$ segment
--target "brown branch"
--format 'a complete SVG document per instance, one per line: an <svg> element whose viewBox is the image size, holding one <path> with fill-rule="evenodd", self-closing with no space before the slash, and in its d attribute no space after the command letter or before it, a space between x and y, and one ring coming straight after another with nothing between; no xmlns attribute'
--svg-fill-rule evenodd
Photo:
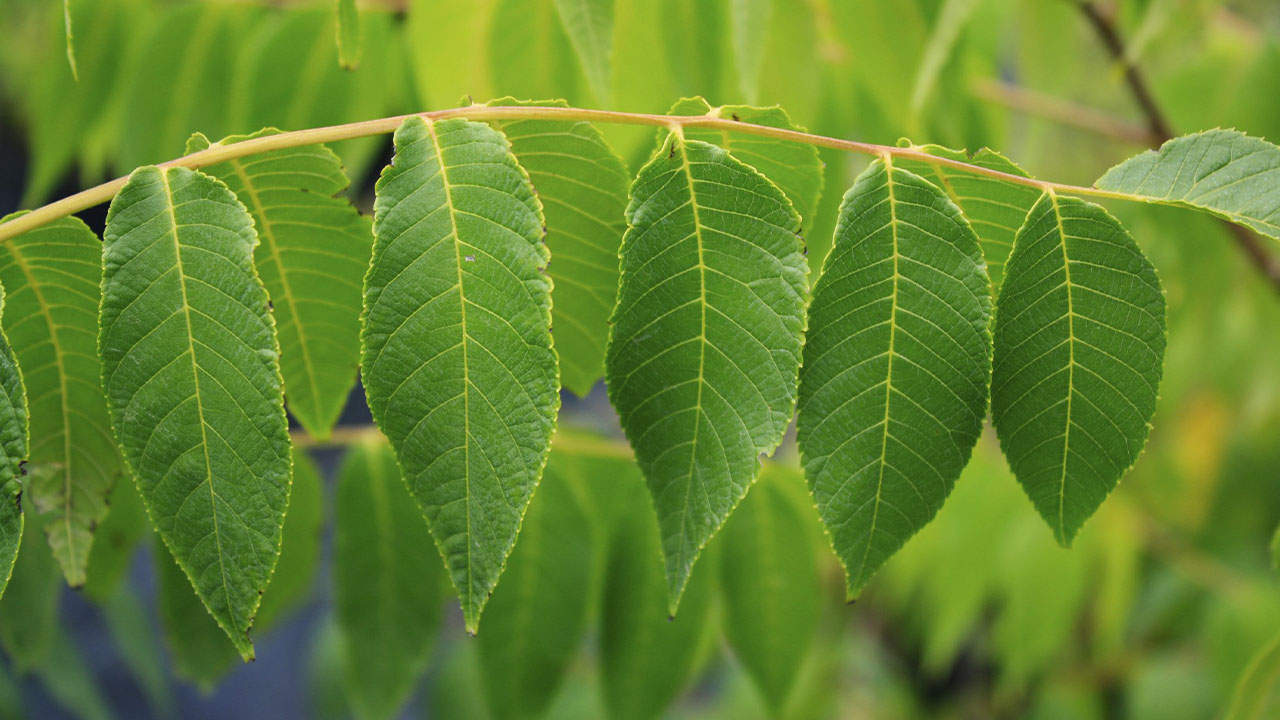
<svg viewBox="0 0 1280 720"><path fill-rule="evenodd" d="M1125 82L1134 100L1139 107L1154 141L1151 145L1156 148L1176 135L1137 64L1128 57L1123 40L1112 16L1090 1L1078 1L1077 5L1115 62L1123 67ZM1236 243L1251 263L1276 292L1280 294L1280 260L1273 256L1264 245L1264 241L1249 229L1223 220Z"/></svg>
<svg viewBox="0 0 1280 720"><path fill-rule="evenodd" d="M970 92L976 97L1030 115L1038 116L1059 124L1091 132L1109 138L1142 146L1152 145L1153 138L1147 128L1108 115L1093 108L1080 105L1061 98L990 78L980 78L973 81Z"/></svg>

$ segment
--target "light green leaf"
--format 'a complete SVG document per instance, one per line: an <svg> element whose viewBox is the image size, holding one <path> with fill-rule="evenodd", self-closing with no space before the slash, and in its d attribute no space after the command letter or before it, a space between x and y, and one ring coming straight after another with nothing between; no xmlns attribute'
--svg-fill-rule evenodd
<svg viewBox="0 0 1280 720"><path fill-rule="evenodd" d="M978 0L945 0L934 21L932 29L917 68L910 103L911 115L918 118L934 88L940 74L950 58L957 43L969 19L978 5Z"/></svg>
<svg viewBox="0 0 1280 720"><path fill-rule="evenodd" d="M748 102L756 103L759 93L759 81L764 59L767 37L773 14L773 0L731 0L729 15L732 48L738 75L739 89Z"/></svg>
<svg viewBox="0 0 1280 720"><path fill-rule="evenodd" d="M65 30L66 55L73 79L78 82L79 78L74 45L73 24L71 8L71 0L63 0L63 10Z"/></svg>
<svg viewBox="0 0 1280 720"><path fill-rule="evenodd" d="M898 159L895 164L920 176L941 188L961 210L978 236L993 289L998 292L1004 277L1004 267L1018 231L1042 193L1034 188L960 170L914 160ZM1014 175L1029 177L1022 169L999 153L983 148L971 157L966 153L934 145L915 147L931 155L955 160Z"/></svg>
<svg viewBox="0 0 1280 720"><path fill-rule="evenodd" d="M0 645L18 673L24 673L40 666L49 655L57 628L60 594L62 587L57 566L46 543L41 542L39 535L42 531L40 516L30 512L25 518L21 551L18 555L4 596L0 598Z"/></svg>
<svg viewBox="0 0 1280 720"><path fill-rule="evenodd" d="M362 43L363 39L360 16L355 0L336 0L336 40L339 52L339 63L345 70L354 70L359 66L363 48Z"/></svg>
<svg viewBox="0 0 1280 720"><path fill-rule="evenodd" d="M815 146L757 136L705 128L690 127L684 129L685 137L691 140L701 140L725 149L736 159L756 169L781 189L800 214L806 228L812 227L823 188L823 166ZM731 119L750 124L802 131L800 127L793 124L785 111L779 107L758 108L744 105L733 105L712 107L701 97L681 99L667 112L672 116L702 116Z"/></svg>
<svg viewBox="0 0 1280 720"><path fill-rule="evenodd" d="M610 86L612 67L614 20L614 0L554 0L562 24L597 101L602 104L609 104L611 97Z"/></svg>
<svg viewBox="0 0 1280 720"><path fill-rule="evenodd" d="M1251 137L1234 130L1215 129L1170 140L1158 150L1150 150L1132 158L1107 171L1095 184L1098 188L1128 195L1150 202L1187 206L1202 209L1280 240L1280 193L1274 191L1280 181L1280 148L1262 139Z"/></svg>
<svg viewBox="0 0 1280 720"><path fill-rule="evenodd" d="M990 298L978 238L953 203L936 186L884 159L867 168L844 198L833 248L815 286L800 385L797 438L807 478L833 546L846 571L848 597L855 597L879 567L938 512L969 458L985 414L990 362Z"/></svg>
<svg viewBox="0 0 1280 720"><path fill-rule="evenodd" d="M1223 720L1258 720L1280 710L1280 636L1277 636L1265 645L1250 661L1237 683L1224 713Z"/></svg>
<svg viewBox="0 0 1280 720"><path fill-rule="evenodd" d="M660 5L659 22L661 48L650 48L651 54L662 54L671 70L670 78L679 93L688 96L700 94L712 97L721 97L730 81L724 59L732 56L727 41L729 24L727 0L703 0L699 2L684 0L656 0Z"/></svg>
<svg viewBox="0 0 1280 720"><path fill-rule="evenodd" d="M619 517L613 531L603 597L600 648L603 696L610 720L656 720L692 681L710 649L716 630L713 614L716 572L707 571L696 574L689 583L678 618L668 618L668 593L660 557L660 539L651 514L634 511L646 502L638 478L622 475L615 492L626 497L630 511Z"/></svg>
<svg viewBox="0 0 1280 720"><path fill-rule="evenodd" d="M104 520L96 527L94 535L95 541L90 551L83 593L100 604L107 603L125 578L139 544L150 535L151 529L144 505L134 483L129 478L119 478L107 499L109 510Z"/></svg>
<svg viewBox="0 0 1280 720"><path fill-rule="evenodd" d="M377 183L374 259L366 279L362 369L370 410L395 450L410 489L423 509L462 602L467 629L474 634L482 609L497 582L546 459L559 405L557 362L549 328L551 282L543 275L547 262L540 202L502 135L486 125L458 119L435 122L408 118L396 133L396 157Z"/></svg>
<svg viewBox="0 0 1280 720"><path fill-rule="evenodd" d="M28 457L28 423L27 400L21 374L11 346L5 332L0 332L0 454L0 558L0 599L4 595L18 554L24 528L24 520L20 500L22 492L21 475L22 462ZM0 308L5 316L12 312L11 306L7 307L4 292L0 288Z"/></svg>
<svg viewBox="0 0 1280 720"><path fill-rule="evenodd" d="M344 460L337 479L334 558L335 603L343 641L343 664L349 697L359 717L370 720L394 717L424 670L439 623L442 603L443 575L438 556L432 550L429 530L403 484L394 454L381 441L353 446Z"/></svg>
<svg viewBox="0 0 1280 720"><path fill-rule="evenodd" d="M405 32L415 88L422 107L446 107L455 104L463 97L483 98L491 96L487 46L488 30L497 0L409 0ZM458 57L468 57L465 63L455 62Z"/></svg>
<svg viewBox="0 0 1280 720"><path fill-rule="evenodd" d="M323 439L329 436L355 383L359 354L359 323L362 281L369 261L372 242L371 224L345 198L337 197L349 184L338 158L322 144L274 151L209 167L204 171L223 181L249 210L260 241L254 252L255 265L270 296L281 349L280 361L288 408L310 435ZM187 153L209 148L209 141L198 133L188 141ZM273 128L249 135L225 138L219 146L277 133Z"/></svg>
<svg viewBox="0 0 1280 720"><path fill-rule="evenodd" d="M528 98L566 98L576 105L582 105L585 80L553 0L497 0L483 48L487 50L494 94ZM456 64L456 58L448 58L446 68ZM476 48L467 48L466 55L475 54ZM449 103L457 102L458 98L447 98Z"/></svg>
<svg viewBox="0 0 1280 720"><path fill-rule="evenodd" d="M1278 526L1273 536L1270 547L1272 564L1273 570L1280 570L1280 526Z"/></svg>
<svg viewBox="0 0 1280 720"><path fill-rule="evenodd" d="M323 488L318 468L306 452L295 448L293 452L293 473L288 512L282 530L281 553L269 585L263 596L255 622L255 629L261 632L274 627L278 621L307 600L311 593L319 563L321 539L324 528Z"/></svg>
<svg viewBox="0 0 1280 720"><path fill-rule="evenodd" d="M247 661L253 656L248 632L277 560L290 482L290 448L277 359L279 353L265 291L253 267L252 251L257 242L251 217L229 189L213 177L189 169L145 167L135 171L110 206L104 242L100 348L104 383L115 433L155 527L207 607Z"/></svg>
<svg viewBox="0 0 1280 720"><path fill-rule="evenodd" d="M96 347L101 275L102 244L81 220L67 217L0 244L0 281L8 292L3 324L23 373L31 409L31 442L27 500L43 518L48 541L69 585L76 587L84 584L96 527L109 512L106 500L120 472L120 459L110 429L101 380L102 370Z"/></svg>
<svg viewBox="0 0 1280 720"><path fill-rule="evenodd" d="M157 610L171 661L172 670L176 676L192 683L207 694L237 664L238 652L225 633L193 591L192 584L171 555L156 544L152 549L156 578Z"/></svg>
<svg viewBox="0 0 1280 720"><path fill-rule="evenodd" d="M804 485L802 474L773 463L766 464L757 487L747 496L725 527L721 552L721 584L724 601L724 632L734 651L761 692L774 717L782 717L790 692L813 644L822 607L823 592L811 533L787 484Z"/></svg>
<svg viewBox="0 0 1280 720"><path fill-rule="evenodd" d="M1033 208L1015 242L997 305L991 397L993 422L1010 467L1060 543L1067 545L1136 459L1145 442L1154 409L1165 347L1165 301L1155 271L1125 229L1101 207L1079 200L1047 194Z"/></svg>
<svg viewBox="0 0 1280 720"><path fill-rule="evenodd" d="M615 304L618 284L618 252L624 228L629 176L625 167L595 127L588 123L530 119L490 123L508 138L513 154L529 175L545 211L547 244L555 260L547 268L554 285L552 318L563 386L584 397L603 373L609 318ZM562 102L529 103L503 97L488 104L500 106L566 105Z"/></svg>
<svg viewBox="0 0 1280 720"><path fill-rule="evenodd" d="M748 490L759 469L759 456L778 447L794 408L803 329L807 271L799 238L799 219L781 191L761 175L716 146L672 135L664 148L636 175L627 212L629 226L621 251L622 278L606 362L609 395L647 481L659 519L669 592L669 611L673 616L697 555Z"/></svg>
<svg viewBox="0 0 1280 720"><path fill-rule="evenodd" d="M484 630L477 636L481 673L490 710L496 718L536 718L544 716L581 644L586 630L595 554L591 522L578 499L572 478L558 471L555 452L526 515L519 540L509 559L507 570L488 607Z"/></svg>

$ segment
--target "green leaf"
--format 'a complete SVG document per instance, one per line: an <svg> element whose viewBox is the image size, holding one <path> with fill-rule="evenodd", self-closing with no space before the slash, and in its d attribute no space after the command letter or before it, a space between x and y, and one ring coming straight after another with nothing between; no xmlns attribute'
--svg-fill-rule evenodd
<svg viewBox="0 0 1280 720"><path fill-rule="evenodd" d="M1005 264L1012 248L1017 231L1021 228L1030 210L1039 199L1041 192L1033 188L973 173L915 160L899 159L895 164L920 176L940 187L961 210L978 236L993 288L997 293L1003 281ZM1029 177L1021 168L997 152L983 148L971 157L966 153L934 145L914 146L917 150L936 156L959 161L1014 175ZM908 145L902 140L899 145Z"/></svg>
<svg viewBox="0 0 1280 720"><path fill-rule="evenodd" d="M282 530L281 552L269 585L263 596L254 627L260 631L269 630L291 611L306 601L312 591L319 562L324 521L322 480L315 464L305 451L295 448L293 452L293 473L288 512Z"/></svg>
<svg viewBox="0 0 1280 720"><path fill-rule="evenodd" d="M394 717L406 700L423 671L439 624L444 582L439 558L431 551L430 531L403 484L394 454L381 442L358 444L350 449L338 474L335 509L334 574L336 611L343 638L343 664L349 696L358 716L369 720Z"/></svg>
<svg viewBox="0 0 1280 720"><path fill-rule="evenodd" d="M445 107L455 104L465 96L480 98L492 96L488 63L490 53L478 50L486 46L488 29L497 0L409 0L407 22L405 28L407 51L419 102L425 107ZM468 56L468 62L458 63L455 59Z"/></svg>
<svg viewBox="0 0 1280 720"><path fill-rule="evenodd" d="M23 532L22 549L17 558L5 594L0 600L0 645L19 673L24 673L40 666L50 653L57 627L61 585L57 566L46 543L40 541L39 535L42 531L40 517L33 513L27 515Z"/></svg>
<svg viewBox="0 0 1280 720"><path fill-rule="evenodd" d="M657 0L660 8L659 21L661 48L649 48L651 54L662 54L671 70L671 79L680 95L700 94L719 98L723 93L728 73L724 61L732 52L726 40L728 36L728 13L727 0L703 0L699 2L684 0Z"/></svg>
<svg viewBox="0 0 1280 720"><path fill-rule="evenodd" d="M339 52L339 63L345 70L354 70L359 66L363 48L360 16L355 0L336 0L336 40Z"/></svg>
<svg viewBox="0 0 1280 720"><path fill-rule="evenodd" d="M110 206L104 244L100 347L104 383L115 433L155 527L205 604L246 660L253 657L248 631L277 560L290 480L290 448L277 359L279 351L264 289L253 267L252 251L257 242L251 217L228 188L213 177L189 169L145 167L135 171Z"/></svg>
<svg viewBox="0 0 1280 720"><path fill-rule="evenodd" d="M269 152L208 167L205 172L223 181L249 210L260 240L254 251L255 265L271 299L281 351L280 361L288 408L310 435L321 439L328 438L355 383L359 354L359 323L362 281L369 261L372 242L371 224L345 198L337 196L349 186L338 157L322 144ZM188 141L187 153L209 148L209 141L198 133ZM278 133L272 128L251 135L225 138L219 146Z"/></svg>
<svg viewBox="0 0 1280 720"><path fill-rule="evenodd" d="M1278 526L1273 536L1270 547L1272 567L1273 570L1280 570L1280 526Z"/></svg>
<svg viewBox="0 0 1280 720"><path fill-rule="evenodd" d="M71 8L71 0L63 0L63 10L65 30L66 55L73 79L78 82L79 78L74 45L73 24Z"/></svg>
<svg viewBox="0 0 1280 720"><path fill-rule="evenodd" d="M1266 717L1268 713L1280 709L1280 698L1276 690L1280 687L1280 636L1277 636L1265 645L1250 661L1237 683L1224 713L1223 720L1257 720Z"/></svg>
<svg viewBox="0 0 1280 720"><path fill-rule="evenodd" d="M804 485L801 474L770 462L766 464L757 487L745 499L725 527L721 552L721 584L724 602L724 632L731 646L762 693L774 717L782 717L790 692L813 644L822 607L823 592L812 537L800 509L785 484Z"/></svg>
<svg viewBox="0 0 1280 720"><path fill-rule="evenodd" d="M969 458L984 421L990 365L990 298L978 238L953 203L937 187L884 159L871 164L845 196L833 248L815 286L801 377L797 437L807 477L821 516L846 573L849 599L856 596L879 567L938 512Z"/></svg>
<svg viewBox="0 0 1280 720"><path fill-rule="evenodd" d="M74 717L84 720L109 720L114 717L107 699L86 662L85 654L77 647L68 633L60 627L55 626L52 642L48 656L40 666L34 669L44 688L60 707L66 710Z"/></svg>
<svg viewBox="0 0 1280 720"><path fill-rule="evenodd" d="M585 80L553 0L497 0L482 50L486 49L495 94L527 98L563 97L578 105L583 104L582 90ZM448 58L446 67L452 67L456 62L456 58ZM466 56L476 53L476 48L467 48ZM454 103L458 98L448 98L448 102Z"/></svg>
<svg viewBox="0 0 1280 720"><path fill-rule="evenodd" d="M107 499L109 510L104 520L95 529L95 541L90 552L83 592L89 597L100 604L108 602L127 575L138 546L150 533L150 526L144 506L135 484L127 478L121 478L115 485Z"/></svg>
<svg viewBox="0 0 1280 720"><path fill-rule="evenodd" d="M102 244L82 221L67 217L0 244L0 281L8 293L3 324L22 370L31 409L31 445L28 466L28 505L43 516L48 541L69 585L76 587L84 584L96 527L108 513L107 498L122 468L110 429L106 401L102 388L102 366L97 354L98 310L100 296Z"/></svg>
<svg viewBox="0 0 1280 720"><path fill-rule="evenodd" d="M1003 450L1017 478L1060 542L1066 546L1135 460L1146 441L1149 422L1154 411L1165 346L1165 301L1155 271L1125 229L1101 207L1079 200L1047 194L1033 208L1015 242L997 305L991 397L992 418Z"/></svg>
<svg viewBox="0 0 1280 720"><path fill-rule="evenodd" d="M155 545L152 549L156 577L157 611L175 675L194 684L204 692L211 692L216 685L237 663L238 650L193 591L192 584L170 554Z"/></svg>
<svg viewBox="0 0 1280 720"><path fill-rule="evenodd" d="M1215 129L1170 140L1159 149L1144 152L1107 171L1096 183L1097 188L1128 195L1149 202L1187 206L1202 209L1276 239L1280 240L1280 195L1274 191L1280 180L1280 147L1234 130Z"/></svg>
<svg viewBox="0 0 1280 720"><path fill-rule="evenodd" d="M748 102L756 102L758 97L760 76L763 64L769 28L773 13L773 0L732 0L729 10L731 41L738 77L739 89Z"/></svg>
<svg viewBox="0 0 1280 720"><path fill-rule="evenodd" d="M634 511L646 503L638 479L631 474L620 476L616 493L627 497L630 511L618 518L613 533L603 596L600 648L603 696L610 720L655 720L680 695L700 668L716 634L712 613L715 596L715 572L702 572L690 579L679 617L668 618L667 589L660 557L660 539L651 515Z"/></svg>
<svg viewBox="0 0 1280 720"><path fill-rule="evenodd" d="M577 498L574 480L557 469L555 452L526 515L519 540L509 559L507 570L488 607L484 631L477 636L481 672L490 709L497 718L542 718L559 688L585 634L595 557L591 520Z"/></svg>
<svg viewBox="0 0 1280 720"><path fill-rule="evenodd" d="M596 100L602 104L608 104L611 98L610 85L612 69L614 17L614 0L554 0L562 24L582 67Z"/></svg>
<svg viewBox="0 0 1280 720"><path fill-rule="evenodd" d="M807 229L815 218L823 186L823 166L816 147L811 145L708 128L689 127L684 129L685 137L691 140L701 140L728 150L733 157L757 170L780 188L800 214ZM681 99L668 112L671 116L705 116L732 119L744 123L800 131L804 129L792 123L786 112L779 107L760 108L743 105L733 105L712 107L701 97Z"/></svg>
<svg viewBox="0 0 1280 720"><path fill-rule="evenodd" d="M803 329L807 271L799 237L799 219L781 191L761 175L716 146L672 135L664 148L636 175L627 212L629 226L621 251L622 278L606 362L609 396L646 478L658 513L672 616L698 554L747 491L759 469L759 456L779 446L794 407Z"/></svg>
<svg viewBox="0 0 1280 720"><path fill-rule="evenodd" d="M547 266L554 285L552 318L563 386L584 397L602 375L610 316L615 304L618 285L618 251L624 229L629 173L597 129L589 123L531 119L490 123L508 138L513 154L529 175L544 208L546 223L546 242L555 260ZM503 98L488 103L497 106L522 106L543 105L566 106L565 102L531 103Z"/></svg>
<svg viewBox="0 0 1280 720"><path fill-rule="evenodd" d="M912 116L917 118L928 100L964 29L978 4L978 0L945 0L935 20L916 71L910 104Z"/></svg>
<svg viewBox="0 0 1280 720"><path fill-rule="evenodd" d="M551 282L543 275L547 262L540 202L502 135L489 126L460 119L435 122L416 117L407 119L396 133L396 157L377 183L374 259L366 279L362 369L370 410L394 448L410 488L423 509L461 599L468 631L475 632L482 609L496 584L546 460L559 403L557 362L549 328Z"/></svg>
<svg viewBox="0 0 1280 720"><path fill-rule="evenodd" d="M24 528L24 521L20 499L22 494L22 463L28 456L28 418L27 399L21 374L11 346L5 332L0 332L0 454L0 517L0 599L4 595L18 554ZM5 316L12 312L11 307L6 307L4 291L0 288L0 308Z"/></svg>
<svg viewBox="0 0 1280 720"><path fill-rule="evenodd" d="M107 600L101 604L103 618L107 626L117 653L143 693L155 717L174 717L177 712L160 640L151 609L146 605L133 587L128 585L119 585ZM129 482L121 482L117 487L131 487Z"/></svg>

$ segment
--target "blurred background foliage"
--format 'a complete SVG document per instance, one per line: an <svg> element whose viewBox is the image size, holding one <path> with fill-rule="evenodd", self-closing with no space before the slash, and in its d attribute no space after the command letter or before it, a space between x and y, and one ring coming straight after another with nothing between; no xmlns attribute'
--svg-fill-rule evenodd
<svg viewBox="0 0 1280 720"><path fill-rule="evenodd" d="M375 525L352 509L372 481L379 451L344 462L338 449L300 451L282 558L258 622L258 662L243 667L167 554L153 552L140 500L127 482L114 491L82 591L65 589L34 523L0 612L0 717L381 717L399 712L402 717L709 718L1209 718L1239 709L1245 717L1280 717L1280 692L1264 681L1280 672L1280 587L1268 552L1280 513L1280 300L1213 219L1174 209L1113 204L1159 271L1168 295L1170 339L1162 393L1147 451L1069 551L1059 548L1009 473L989 433L937 519L891 561L854 605L843 604L841 571L823 536L788 441L703 559L677 620L666 620L655 531L646 495L601 389L567 401L549 470L477 638L467 638L418 527ZM729 0L615 0L611 55L577 51L553 0L370 0L360 3L362 50L357 70L339 67L333 2L72 0L78 81L67 64L62 2L0 1L0 214L37 205L144 164L178 156L193 130L215 138L271 126L294 130L502 97L563 98L579 106L662 113L680 96L704 95L713 103L779 104L810 131L842 138L997 148L1040 177L1083 184L1152 141L1147 123L1124 82L1123 71L1071 0L757 0L768 21L753 28L734 23ZM1117 0L1097 5L1115 24L1176 133L1225 126L1280 142L1280 6L1272 0ZM342 586L345 553L369 551L361 536L390 537L387 560L423 600L411 623L382 628ZM824 150L827 191L806 239L815 265L829 248L836 205L864 161ZM352 195L367 211L376 172L390 154L386 137L335 145L353 178ZM608 126L606 135L633 170L652 149L652 131ZM352 633L369 633L407 647L366 658L347 645ZM369 419L357 389L343 423L360 426ZM539 554L541 539L576 552ZM102 208L85 216L100 228Z"/></svg>

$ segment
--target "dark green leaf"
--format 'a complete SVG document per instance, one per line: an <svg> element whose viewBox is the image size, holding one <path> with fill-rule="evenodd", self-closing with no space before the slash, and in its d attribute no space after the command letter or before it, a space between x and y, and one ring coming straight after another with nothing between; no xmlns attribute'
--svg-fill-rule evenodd
<svg viewBox="0 0 1280 720"><path fill-rule="evenodd" d="M543 273L549 256L542 240L541 207L524 171L517 165L504 138L489 126L464 120L427 121L417 117L406 120L396 134L397 155L377 184L374 259L366 281L362 369L371 412L395 450L411 491L421 504L461 599L468 630L473 632L518 533L520 521L544 465L559 404L557 363L550 332L550 283Z"/></svg>
<svg viewBox="0 0 1280 720"><path fill-rule="evenodd" d="M22 378L13 351L4 332L0 332L0 598L4 596L21 543L24 530L24 520L21 504L22 486L21 482L22 462L27 458L28 444L28 422L27 401ZM12 312L12 307L7 305L4 293L0 288L0 313L7 315Z"/></svg>
<svg viewBox="0 0 1280 720"><path fill-rule="evenodd" d="M237 649L194 592L190 581L172 557L157 542L152 547L156 577L157 609L175 675L194 684L207 693L237 664L238 654Z"/></svg>
<svg viewBox="0 0 1280 720"><path fill-rule="evenodd" d="M100 349L105 389L117 438L158 532L194 585L198 595L247 660L253 657L248 631L277 560L290 480L290 449L277 359L279 351L264 289L253 267L252 251L257 242L252 219L223 183L205 174L181 168L136 170L110 206L104 243Z"/></svg>
<svg viewBox="0 0 1280 720"><path fill-rule="evenodd" d="M57 628L60 592L62 588L57 567L47 543L41 541L42 526L38 515L31 513L26 516L21 550L14 565L7 589L0 601L0 644L18 672L25 672L40 666L49 655Z"/></svg>
<svg viewBox="0 0 1280 720"><path fill-rule="evenodd" d="M113 596L129 570L138 546L150 533L150 525L142 500L134 483L128 478L120 478L107 499L109 511L105 519L95 530L95 541L90 552L83 592L92 599L100 603L105 603Z"/></svg>
<svg viewBox="0 0 1280 720"><path fill-rule="evenodd" d="M307 600L312 590L320 557L321 536L324 528L323 490L321 477L315 464L305 452L295 448L293 452L293 473L288 512L282 530L281 552L269 586L264 594L255 623L255 629L265 631L275 626L278 620Z"/></svg>

